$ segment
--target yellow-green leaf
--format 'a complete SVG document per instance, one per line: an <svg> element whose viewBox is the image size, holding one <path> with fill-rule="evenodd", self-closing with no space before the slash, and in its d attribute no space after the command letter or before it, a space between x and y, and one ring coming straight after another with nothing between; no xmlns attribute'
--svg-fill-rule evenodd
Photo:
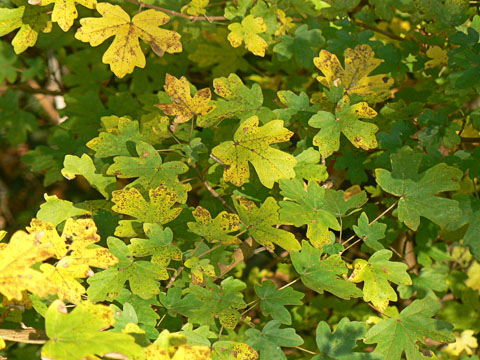
<svg viewBox="0 0 480 360"><path fill-rule="evenodd" d="M268 188L272 188L275 182L283 178L291 178L295 177L295 173L294 168L297 162L294 156L280 150L270 147L271 144L288 141L294 133L283 127L283 120L273 120L260 127L258 126L259 120L257 116L252 116L242 123L235 133L233 141L226 141L217 146L212 150L212 154L226 165L223 176L224 180L232 183L238 187L249 181L250 176L249 161L253 166L257 173L261 183Z"/></svg>
<svg viewBox="0 0 480 360"><path fill-rule="evenodd" d="M228 36L228 40L233 47L239 47L244 42L247 50L258 56L264 57L266 49L268 46L267 42L257 34L263 33L268 29L262 17L254 17L253 15L249 15L243 19L241 23L232 23L227 27L231 31Z"/></svg>
<svg viewBox="0 0 480 360"><path fill-rule="evenodd" d="M240 220L238 216L239 215L227 213L225 210L218 214L216 218L212 219L209 211L199 205L192 213L196 221L197 222L190 222L187 224L190 231L205 238L209 242L214 243L219 242L225 245L236 244L241 242L238 238L229 234L229 233L240 230Z"/></svg>
<svg viewBox="0 0 480 360"><path fill-rule="evenodd" d="M164 88L166 92L170 97L173 103L169 104L158 104L157 106L165 112L165 114L175 116L174 123L183 123L188 121L196 115L206 115L213 111L215 107L214 105L210 105L211 96L211 92L209 88L207 88L197 91L193 98L190 93L190 85L187 79L183 76L179 79L167 73Z"/></svg>
<svg viewBox="0 0 480 360"><path fill-rule="evenodd" d="M321 50L319 57L314 58L314 63L317 68L323 72L324 76L318 76L317 80L325 86L329 88L338 86L338 80L343 87L346 94L350 95L354 94L364 96L368 101L379 102L384 100L390 97L390 88L394 81L385 74L381 74L372 76L368 76L371 72L381 64L382 60L374 58L374 53L369 45L358 45L353 49L347 49L345 55L345 70L336 56L326 50Z"/></svg>
<svg viewBox="0 0 480 360"><path fill-rule="evenodd" d="M151 9L143 11L131 18L120 6L107 3L98 3L96 9L103 16L99 18L83 18L80 22L82 26L74 36L81 41L87 42L96 47L112 36L116 37L103 56L102 61L106 64L110 64L111 69L117 77L121 78L132 72L136 66L144 68L146 64L146 60L138 40L140 38L151 45L153 51L161 57L165 52L172 53L182 52L182 46L180 42L180 36L177 32L159 28L159 26L166 24L170 18L162 12Z"/></svg>

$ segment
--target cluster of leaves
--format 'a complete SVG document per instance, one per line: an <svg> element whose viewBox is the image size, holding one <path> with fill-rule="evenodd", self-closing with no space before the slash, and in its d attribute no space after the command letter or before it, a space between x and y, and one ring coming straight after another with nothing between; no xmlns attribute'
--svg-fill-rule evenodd
<svg viewBox="0 0 480 360"><path fill-rule="evenodd" d="M480 52L478 3L465 0L234 0L225 2L156 0L4 0L0 6L0 136L3 148L30 148L21 160L43 179L45 200L24 232L19 223L10 224L11 235L0 231L0 359L42 358L60 360L113 358L154 360L159 359L331 359L414 360L427 358L477 360L480 327L480 202L477 187L480 176ZM0 213L5 212L5 200L0 201Z"/></svg>

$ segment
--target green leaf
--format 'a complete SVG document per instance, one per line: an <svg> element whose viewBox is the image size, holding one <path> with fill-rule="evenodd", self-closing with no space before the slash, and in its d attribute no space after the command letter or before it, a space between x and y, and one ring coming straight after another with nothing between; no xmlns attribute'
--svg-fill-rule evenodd
<svg viewBox="0 0 480 360"><path fill-rule="evenodd" d="M425 109L423 113L418 118L418 124L424 127L418 134L418 138L425 149L429 152L439 151L439 149L443 146L449 149L453 149L456 145L460 144L460 138L457 133L461 130L461 126L458 124L448 119L447 111L445 109L441 109L436 113L429 109Z"/></svg>
<svg viewBox="0 0 480 360"><path fill-rule="evenodd" d="M236 118L245 119L255 115L256 111L263 105L263 94L260 86L256 83L249 89L236 74L230 74L227 78L223 77L215 79L213 83L215 93L223 98L213 102L215 108L210 114L198 116L197 121L197 125L201 127L211 127L216 125L226 118Z"/></svg>
<svg viewBox="0 0 480 360"><path fill-rule="evenodd" d="M399 197L397 216L406 225L413 230L417 230L422 216L443 227L459 219L462 214L457 201L436 196L437 193L459 189L458 181L462 178L462 173L459 169L443 164L438 164L419 174L419 169L423 156L406 147L391 155L392 172L382 169L376 169L377 182L384 191Z"/></svg>
<svg viewBox="0 0 480 360"><path fill-rule="evenodd" d="M90 214L92 213L87 210L74 205L72 202L65 200L60 199L55 195L50 196L46 194L44 196L46 202L40 205L40 209L37 213L37 218L43 221L52 223L55 227L69 218Z"/></svg>
<svg viewBox="0 0 480 360"><path fill-rule="evenodd" d="M134 257L142 257L151 256L151 263L157 265L157 272L162 280L170 278L166 269L171 260L179 261L182 260L182 252L178 247L173 245L173 232L168 228L163 229L159 224L152 224L146 223L143 225L145 233L150 239L131 238L128 248Z"/></svg>
<svg viewBox="0 0 480 360"><path fill-rule="evenodd" d="M155 188L162 184L166 186L177 194L179 203L185 203L187 198L187 194L191 189L191 184L181 184L177 176L188 171L188 166L182 162L178 161L173 161L162 163L162 158L154 147L147 143L139 141L136 145L136 152L139 157L123 156L116 156L112 165L107 170L107 175L114 175L119 178L138 178L126 186L125 189L136 188L146 194L149 189Z"/></svg>
<svg viewBox="0 0 480 360"><path fill-rule="evenodd" d="M224 142L212 149L212 154L226 165L223 176L224 180L230 182L236 186L240 186L249 181L250 175L249 162L253 165L261 182L265 187L272 188L275 182L283 178L291 178L295 176L294 168L296 161L292 155L269 146L274 143L287 142L294 133L283 127L283 120L274 120L269 122L263 126L258 127L259 118L254 115L242 123L235 133L233 141L228 141Z"/></svg>
<svg viewBox="0 0 480 360"><path fill-rule="evenodd" d="M64 163L64 167L61 172L63 176L69 180L74 179L77 175L81 175L88 181L91 186L95 188L107 199L111 197L111 192L115 189L116 179L113 177L106 176L98 172L91 158L87 154L83 154L81 158L73 155L66 155Z"/></svg>
<svg viewBox="0 0 480 360"><path fill-rule="evenodd" d="M218 341L213 344L212 359L215 360L230 360L234 359L245 360L254 360L258 359L258 353L252 348L246 344L232 341Z"/></svg>
<svg viewBox="0 0 480 360"><path fill-rule="evenodd" d="M356 259L353 264L354 270L348 279L355 283L364 282L363 293L363 297L366 302L372 302L373 306L383 313L387 308L390 301L397 301L397 295L395 291L388 282L392 282L398 285L408 285L412 284L412 280L406 271L408 267L406 264L398 262L392 262L388 260L392 257L392 251L383 249L374 253L367 261L363 259Z"/></svg>
<svg viewBox="0 0 480 360"><path fill-rule="evenodd" d="M304 285L321 294L325 291L327 291L343 299L349 299L352 297L360 297L364 294L354 284L341 277L347 273L346 263L342 260L340 255L332 255L322 261L322 251L313 247L308 242L302 241L302 251L289 254L295 269L300 276Z"/></svg>
<svg viewBox="0 0 480 360"><path fill-rule="evenodd" d="M366 150L376 148L378 144L375 135L379 128L374 124L364 122L357 119L362 118L373 118L377 115L376 111L369 107L366 102L361 102L350 106L348 98L344 98L338 103L335 115L329 112L324 111L320 111L309 120L308 124L312 127L322 129L313 137L313 144L319 147L319 150L323 157L328 157L340 148L340 134L343 133L354 146Z"/></svg>
<svg viewBox="0 0 480 360"><path fill-rule="evenodd" d="M297 164L294 169L298 179L305 179L309 181L324 181L328 178L328 174L326 166L322 164L318 164L320 161L320 153L312 147L305 150L296 156Z"/></svg>
<svg viewBox="0 0 480 360"><path fill-rule="evenodd" d="M202 306L202 300L191 293L187 293L183 298L182 295L182 289L177 287L171 287L166 294L162 292L159 296L159 300L162 305L167 309L169 315L173 317L179 313L185 316L191 317L195 312L198 308Z"/></svg>
<svg viewBox="0 0 480 360"><path fill-rule="evenodd" d="M11 46L6 42L0 41L0 82L7 81L10 83L14 83L17 78L17 71L15 65L17 60L17 56L11 51Z"/></svg>
<svg viewBox="0 0 480 360"><path fill-rule="evenodd" d="M384 355L387 360L399 360L404 352L406 356L407 360L420 360L424 358L418 347L417 342L425 343L425 338L429 338L441 342L450 342L456 340L451 331L453 326L446 322L431 318L441 307L441 303L428 297L422 300L416 300L407 307L396 317L385 318L375 325L367 332L365 342L368 344L378 343L375 351Z"/></svg>
<svg viewBox="0 0 480 360"><path fill-rule="evenodd" d="M209 242L214 243L219 242L225 245L237 244L242 242L235 236L229 235L229 233L240 230L240 220L237 214L230 214L225 211L220 212L215 219L212 219L208 210L200 206L198 206L192 213L196 221L187 223L189 230L196 234L205 238Z"/></svg>
<svg viewBox="0 0 480 360"><path fill-rule="evenodd" d="M139 223L153 223L164 224L169 222L176 218L181 212L183 208L173 207L178 201L178 194L170 190L165 185L161 185L156 188L149 191L149 201L145 200L139 191L135 188L131 188L127 190L118 190L113 192L112 202L116 204L111 209L118 213L128 215L133 217L137 220L122 220L120 221L115 233L118 236L129 236L130 232L126 231L130 225L134 227ZM135 236L134 232L131 236Z"/></svg>
<svg viewBox="0 0 480 360"><path fill-rule="evenodd" d="M307 190L305 192L303 182L297 179L286 180L282 179L280 182L281 195L288 200L280 202L280 219L285 222L292 223L298 227L303 225L307 225L307 236L314 247L321 249L323 245L330 242L329 228L336 230L341 230L339 223L333 214L325 209L325 189L316 182L309 181Z"/></svg>
<svg viewBox="0 0 480 360"><path fill-rule="evenodd" d="M294 55L297 64L306 68L313 68L313 59L318 53L312 49L322 46L325 42L325 39L323 38L319 29L315 29L309 30L307 24L303 24L298 27L293 35L283 35L279 36L280 43L279 41L272 50L279 55L280 60L286 60L291 59Z"/></svg>
<svg viewBox="0 0 480 360"><path fill-rule="evenodd" d="M281 325L280 321L272 320L267 323L263 328L261 332L256 329L249 329L244 333L247 337L246 343L256 350L260 352L260 360L286 360L287 358L281 349L281 347L293 347L302 345L304 341L300 336L296 334L295 329L289 328L281 329L280 326Z"/></svg>
<svg viewBox="0 0 480 360"><path fill-rule="evenodd" d="M347 317L341 319L334 332L331 332L329 325L323 321L318 324L316 331L316 343L321 353L312 358L312 360L384 360L382 354L353 352L354 348L356 348L358 340L363 339L366 331L366 324L362 322L352 321L352 323Z"/></svg>
<svg viewBox="0 0 480 360"><path fill-rule="evenodd" d="M27 1L22 0L20 4L24 5L14 9L0 8L0 37L5 35L19 28L19 30L13 39L12 42L16 54L20 54L28 48L34 46L40 32L49 33L52 28L52 24L50 20L50 15L48 14L46 9L42 9L41 7L28 5Z"/></svg>
<svg viewBox="0 0 480 360"><path fill-rule="evenodd" d="M359 210L367 201L367 196L365 191L361 191L357 192L358 187L354 186L346 191L338 190L338 191L331 189L326 189L325 194L325 210L326 210L332 213L337 217L345 217L350 215Z"/></svg>
<svg viewBox="0 0 480 360"><path fill-rule="evenodd" d="M157 280L164 280L168 279L168 273L166 277L164 270L157 265L147 261L135 261L133 254L124 242L119 239L112 237L108 237L107 242L110 252L116 256L119 260L117 264L103 271L96 273L87 280L89 287L87 291L88 297L90 301L97 302L116 298L124 287L125 282L129 282L130 288L132 292L144 299L148 299L155 295L160 293L159 285Z"/></svg>
<svg viewBox="0 0 480 360"><path fill-rule="evenodd" d="M81 303L72 311L68 314L65 304L59 300L55 300L49 307L45 319L46 333L50 340L42 347L42 357L58 360L79 360L96 355L102 356L108 353L118 353L131 358L140 359L144 359L143 350L140 346L136 344L134 338L124 333L102 331L114 324L114 310L104 305L96 305L86 301Z"/></svg>
<svg viewBox="0 0 480 360"><path fill-rule="evenodd" d="M36 131L38 127L36 117L31 113L23 110L19 105L19 100L13 90L6 90L4 96L0 96L0 103L2 127L0 130L0 135L5 129L7 133L6 135L8 142L12 145L16 145L27 142L27 133Z"/></svg>
<svg viewBox="0 0 480 360"><path fill-rule="evenodd" d="M88 147L96 152L95 157L102 158L116 156L131 156L136 143L146 140L144 135L140 133L138 122L125 117L105 117L101 119L104 124L108 124L105 131L101 132L99 136L86 143ZM109 125L111 121L113 125Z"/></svg>
<svg viewBox="0 0 480 360"><path fill-rule="evenodd" d="M260 244L273 251L275 247L274 244L279 246L288 251L296 251L300 250L300 245L293 234L284 230L272 227L281 223L278 213L279 207L277 203L273 197L268 197L258 209L254 202L239 197L234 203L240 218L247 227L249 235Z"/></svg>
<svg viewBox="0 0 480 360"><path fill-rule="evenodd" d="M385 238L385 232L387 225L382 223L376 222L370 225L369 224L369 219L364 211L358 219L358 226L354 225L353 228L355 234L365 242L365 244L374 250L378 251L383 249L384 247L378 240Z"/></svg>
<svg viewBox="0 0 480 360"><path fill-rule="evenodd" d="M273 319L285 324L290 325L291 323L291 315L284 305L301 305L303 304L301 300L304 296L304 294L294 290L290 287L283 289L276 290L275 282L270 281L265 281L260 285L256 284L254 285L255 291L260 300L260 305L262 312L265 316L271 315Z"/></svg>

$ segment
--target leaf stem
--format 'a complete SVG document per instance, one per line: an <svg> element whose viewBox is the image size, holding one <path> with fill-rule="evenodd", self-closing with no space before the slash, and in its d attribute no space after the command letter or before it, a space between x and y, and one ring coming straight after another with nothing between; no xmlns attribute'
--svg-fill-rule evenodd
<svg viewBox="0 0 480 360"><path fill-rule="evenodd" d="M318 354L317 353L306 349L299 346L296 346L295 348L304 352L314 355Z"/></svg>
<svg viewBox="0 0 480 360"><path fill-rule="evenodd" d="M279 288L278 290L282 290L294 284L300 280L300 278L298 278L294 279L294 280Z"/></svg>

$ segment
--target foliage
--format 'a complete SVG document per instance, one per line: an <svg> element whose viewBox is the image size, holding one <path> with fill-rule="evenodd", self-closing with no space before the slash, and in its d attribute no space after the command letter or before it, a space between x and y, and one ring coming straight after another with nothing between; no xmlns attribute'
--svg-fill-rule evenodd
<svg viewBox="0 0 480 360"><path fill-rule="evenodd" d="M480 20L478 1L458 0L180 0L3 0L0 11L0 359L31 359L78 360L108 358L142 360L368 359L372 360L477 359L480 325L480 203L478 189L480 174Z"/></svg>

